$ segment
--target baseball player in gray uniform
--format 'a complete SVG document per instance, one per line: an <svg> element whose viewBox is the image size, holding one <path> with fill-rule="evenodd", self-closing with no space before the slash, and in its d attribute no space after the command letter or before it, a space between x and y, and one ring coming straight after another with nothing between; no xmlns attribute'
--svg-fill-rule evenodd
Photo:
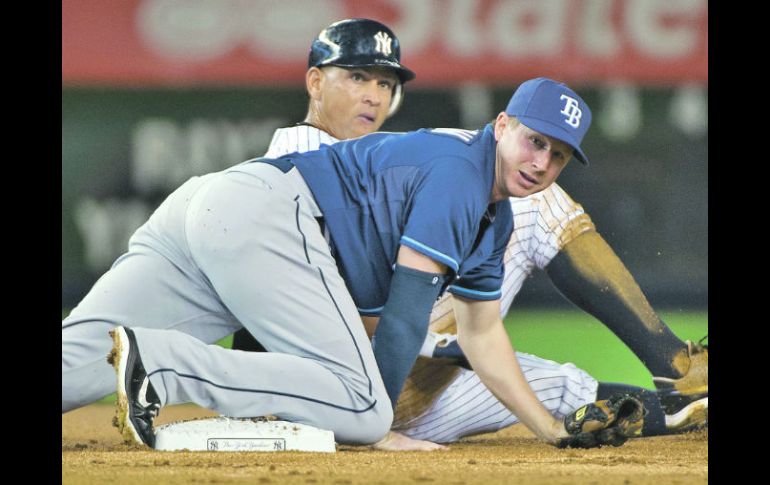
<svg viewBox="0 0 770 485"><path fill-rule="evenodd" d="M386 117L395 113L401 103L403 83L413 78L415 74L400 65L400 47L398 39L388 27L376 21L365 19L350 19L333 24L323 31L314 42L306 80L310 101L308 121L294 127L277 130L266 155L273 158L294 151L306 151L318 149L322 145L371 133L381 126ZM110 342L104 341L103 333L115 326L104 321L115 322L115 311L110 310L102 320L79 316L84 306L95 298L94 293L104 285L103 279L116 278L111 271L97 282L93 290L62 322L62 413L96 401L116 391L114 371L104 364L102 354L109 352ZM205 341L226 336L233 332L226 329L197 328L199 317L191 316L190 321L178 323L176 329L193 335ZM244 330L236 333L236 339L249 336L249 345L256 341ZM144 322L143 326L166 328L165 322ZM114 264L118 266L123 259L139 259L134 255L125 255ZM242 328L237 324L231 329ZM198 306L206 308L202 301Z"/></svg>
<svg viewBox="0 0 770 485"><path fill-rule="evenodd" d="M692 356L697 393L675 398L664 392L657 394L639 388L601 383L578 367L516 352L525 376L540 400L557 417L563 417L587 402L606 397L620 388L644 397L649 412L643 432L645 436L687 431L706 423L708 406L707 389L707 349L701 345L676 339L650 306L636 282L611 248L597 232L588 214L555 182L543 191L523 198L510 197L514 217L514 231L506 251L501 316L506 315L525 280L535 269L548 270L553 281L571 301L602 321L628 344L656 376L680 377L686 374ZM498 430L519 421L484 385L472 370L456 364L458 357L451 294L445 294L435 306L431 316L431 329L416 366L399 398L394 428L411 437L438 442L451 442L464 436ZM367 69L376 53L364 40L383 27L374 21L359 19L334 24L322 32L311 47L306 82L310 100L307 116L301 124L276 130L265 157L275 157L294 152L304 152L379 129L386 116L392 115L403 100L402 86L393 89L393 102L386 106L360 90L359 83L353 83L345 89L318 85L319 71ZM427 443L408 440L392 432L387 441L378 446L389 449L426 449ZM265 350L243 328L234 335L233 348L244 350ZM336 57L330 57L321 40L330 34L345 39ZM357 124L358 115L368 110L375 123ZM363 317L371 336L377 324L372 318ZM666 377L656 379L665 390ZM679 370L668 363L679 359ZM434 355L452 359L428 359Z"/></svg>

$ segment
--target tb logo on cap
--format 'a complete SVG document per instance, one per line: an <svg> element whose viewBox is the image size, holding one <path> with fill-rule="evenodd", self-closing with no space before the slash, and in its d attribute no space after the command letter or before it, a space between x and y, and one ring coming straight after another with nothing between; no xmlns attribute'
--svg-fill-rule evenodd
<svg viewBox="0 0 770 485"><path fill-rule="evenodd" d="M577 100L569 96L562 94L560 98L561 99L566 101L564 109L560 112L568 117L564 121L568 124L574 128L578 127L580 123L580 119L582 115L582 111L579 109Z"/></svg>

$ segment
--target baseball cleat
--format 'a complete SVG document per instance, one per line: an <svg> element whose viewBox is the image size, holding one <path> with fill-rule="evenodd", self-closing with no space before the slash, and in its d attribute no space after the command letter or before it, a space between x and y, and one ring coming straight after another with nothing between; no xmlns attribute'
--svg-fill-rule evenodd
<svg viewBox="0 0 770 485"><path fill-rule="evenodd" d="M135 336L132 330L124 327L118 327L110 332L113 342L113 347L107 359L110 364L115 368L117 377L117 390L116 415L112 424L117 426L126 443L133 444L144 444L154 448L155 442L155 434L153 428L153 421L158 414L161 406L160 401L148 377L139 355Z"/></svg>
<svg viewBox="0 0 770 485"><path fill-rule="evenodd" d="M707 426L708 422L708 396L691 402L685 405L677 412L670 415L666 413L665 418L666 426L668 430L678 432L695 430Z"/></svg>
<svg viewBox="0 0 770 485"><path fill-rule="evenodd" d="M665 377L653 377L652 380L655 384L660 401L667 415L674 415L683 408L683 398L687 398L685 404L697 401L708 396L709 389L708 378L709 360L708 345L700 344L709 336L707 335L697 343L687 340L687 356L678 356L675 362L675 367L685 369L682 376L678 380Z"/></svg>

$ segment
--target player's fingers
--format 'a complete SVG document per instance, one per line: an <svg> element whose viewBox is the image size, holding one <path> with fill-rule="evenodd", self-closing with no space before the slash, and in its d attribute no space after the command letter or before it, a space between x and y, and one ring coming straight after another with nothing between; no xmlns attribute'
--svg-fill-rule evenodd
<svg viewBox="0 0 770 485"><path fill-rule="evenodd" d="M387 451L427 451L448 450L447 446L442 445L428 441L413 439L397 432L391 431L383 440L373 445L374 450Z"/></svg>

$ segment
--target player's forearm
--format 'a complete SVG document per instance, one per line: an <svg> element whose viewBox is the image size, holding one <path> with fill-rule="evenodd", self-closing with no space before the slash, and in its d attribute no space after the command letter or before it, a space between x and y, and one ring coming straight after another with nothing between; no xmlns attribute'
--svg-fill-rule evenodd
<svg viewBox="0 0 770 485"><path fill-rule="evenodd" d="M557 439L566 435L563 424L552 416L535 395L522 372L502 323L485 329L481 332L459 332L458 338L462 348L475 371L488 389L539 438L553 444Z"/></svg>
<svg viewBox="0 0 770 485"><path fill-rule="evenodd" d="M595 231L589 231L570 241L549 265L546 270L553 283L563 295L579 307L601 321L626 344L655 375L672 375L670 367L673 356L685 347L685 343L675 336L655 312L629 271L605 240Z"/></svg>
<svg viewBox="0 0 770 485"><path fill-rule="evenodd" d="M573 303L602 321L609 321L621 319L632 319L650 329L659 329L664 325L649 303L636 281L614 251L596 231L589 231L570 241L551 262L545 270L555 286Z"/></svg>

